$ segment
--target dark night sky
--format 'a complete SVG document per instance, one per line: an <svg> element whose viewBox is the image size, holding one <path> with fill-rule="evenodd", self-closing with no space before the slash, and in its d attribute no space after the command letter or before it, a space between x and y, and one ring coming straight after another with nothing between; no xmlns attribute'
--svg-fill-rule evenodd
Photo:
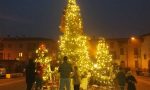
<svg viewBox="0 0 150 90"><path fill-rule="evenodd" d="M148 33L150 33L150 0L78 0L78 3L80 7L82 16L83 17L84 31L88 36L95 36L114 37L129 37L132 35L140 35ZM57 39L58 38L60 34L58 26L59 26L62 13L62 12L67 0L0 0L0 36L4 36L8 35L12 36L41 37L45 37Z"/></svg>

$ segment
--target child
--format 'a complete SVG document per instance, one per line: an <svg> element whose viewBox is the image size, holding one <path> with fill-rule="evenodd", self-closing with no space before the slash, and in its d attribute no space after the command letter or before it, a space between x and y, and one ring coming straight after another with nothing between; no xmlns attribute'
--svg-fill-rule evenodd
<svg viewBox="0 0 150 90"><path fill-rule="evenodd" d="M74 86L74 90L80 90L80 81L81 81L78 69L77 65L76 67L75 65L74 70L73 80Z"/></svg>

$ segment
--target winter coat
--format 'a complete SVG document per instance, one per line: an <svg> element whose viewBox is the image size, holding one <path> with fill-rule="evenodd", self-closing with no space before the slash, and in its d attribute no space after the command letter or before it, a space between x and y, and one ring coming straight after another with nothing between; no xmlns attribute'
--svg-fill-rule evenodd
<svg viewBox="0 0 150 90"><path fill-rule="evenodd" d="M26 83L34 83L35 79L35 66L34 62L29 60L29 63L26 67Z"/></svg>
<svg viewBox="0 0 150 90"><path fill-rule="evenodd" d="M132 75L127 76L127 77L126 81L127 79L127 83L128 85L127 90L136 90L136 86L135 85L137 82L134 76Z"/></svg>
<svg viewBox="0 0 150 90"><path fill-rule="evenodd" d="M126 77L124 72L123 71L119 71L116 77L117 81L120 86L125 86L126 81Z"/></svg>

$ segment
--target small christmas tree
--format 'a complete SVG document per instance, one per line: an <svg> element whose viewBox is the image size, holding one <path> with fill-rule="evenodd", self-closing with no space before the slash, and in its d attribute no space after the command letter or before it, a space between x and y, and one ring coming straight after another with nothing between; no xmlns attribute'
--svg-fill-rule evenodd
<svg viewBox="0 0 150 90"><path fill-rule="evenodd" d="M46 81L44 82L51 80L51 70L50 63L51 59L48 55L48 51L43 43L41 46L40 44L40 46L36 51L37 57L35 61L36 63L40 63L40 64L42 67L42 75L43 81Z"/></svg>
<svg viewBox="0 0 150 90"><path fill-rule="evenodd" d="M95 82L97 84L105 86L112 85L113 83L113 78L114 80L113 75L114 75L113 70L112 59L112 55L110 55L108 46L104 38L101 38L98 42L97 48L96 59L97 60L94 66L94 69L92 75L93 79Z"/></svg>

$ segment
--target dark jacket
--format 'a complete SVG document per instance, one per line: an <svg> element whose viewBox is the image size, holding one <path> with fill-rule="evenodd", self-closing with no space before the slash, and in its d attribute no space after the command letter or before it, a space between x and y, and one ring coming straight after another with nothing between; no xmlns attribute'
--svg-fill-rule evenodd
<svg viewBox="0 0 150 90"><path fill-rule="evenodd" d="M29 60L29 62L26 67L26 83L34 83L35 79L35 62L34 64L33 60Z"/></svg>
<svg viewBox="0 0 150 90"><path fill-rule="evenodd" d="M64 62L59 66L60 78L69 78L70 77L70 73L73 71L72 68L71 64L67 62Z"/></svg>
<svg viewBox="0 0 150 90"><path fill-rule="evenodd" d="M127 80L127 84L128 84L127 90L136 90L135 82L136 84L137 82L134 76L132 75L130 75L126 77L128 78L125 80Z"/></svg>
<svg viewBox="0 0 150 90"><path fill-rule="evenodd" d="M124 72L122 71L123 70L119 71L116 77L117 80L119 85L121 86L125 86L126 81L126 77Z"/></svg>

